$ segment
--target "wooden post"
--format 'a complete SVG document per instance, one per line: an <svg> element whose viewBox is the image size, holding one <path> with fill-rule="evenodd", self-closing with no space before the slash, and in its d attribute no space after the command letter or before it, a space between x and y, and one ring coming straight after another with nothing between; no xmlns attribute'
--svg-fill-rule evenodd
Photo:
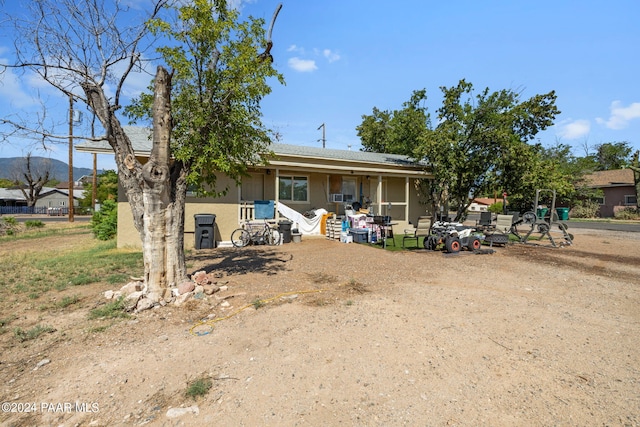
<svg viewBox="0 0 640 427"><path fill-rule="evenodd" d="M73 169L73 97L70 93L69 98L69 142L68 165L68 181L69 179L68 188L69 193L68 198L68 222L74 222L74 201L73 192L74 188Z"/></svg>

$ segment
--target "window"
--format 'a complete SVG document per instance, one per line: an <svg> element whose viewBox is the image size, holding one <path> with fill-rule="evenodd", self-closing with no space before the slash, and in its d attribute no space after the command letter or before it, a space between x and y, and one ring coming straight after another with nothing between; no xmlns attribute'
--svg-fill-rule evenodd
<svg viewBox="0 0 640 427"><path fill-rule="evenodd" d="M279 176L279 200L304 202L308 201L308 178L299 176Z"/></svg>
<svg viewBox="0 0 640 427"><path fill-rule="evenodd" d="M637 200L636 196L632 195L625 195L624 198L624 204L628 206L633 206L637 204Z"/></svg>
<svg viewBox="0 0 640 427"><path fill-rule="evenodd" d="M356 187L357 187L355 178L343 178L342 183L342 187L341 191L344 196L344 202L351 202L356 200Z"/></svg>

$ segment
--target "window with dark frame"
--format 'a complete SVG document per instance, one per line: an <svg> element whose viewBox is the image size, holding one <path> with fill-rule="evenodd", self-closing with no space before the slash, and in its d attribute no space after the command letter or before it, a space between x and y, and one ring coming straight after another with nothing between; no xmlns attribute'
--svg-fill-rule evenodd
<svg viewBox="0 0 640 427"><path fill-rule="evenodd" d="M304 176L279 176L279 200L283 201L287 201L308 202L308 177Z"/></svg>

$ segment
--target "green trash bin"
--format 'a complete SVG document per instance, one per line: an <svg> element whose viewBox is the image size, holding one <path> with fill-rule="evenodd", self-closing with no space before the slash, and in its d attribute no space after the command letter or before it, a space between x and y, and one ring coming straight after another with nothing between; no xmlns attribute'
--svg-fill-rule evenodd
<svg viewBox="0 0 640 427"><path fill-rule="evenodd" d="M544 219L548 211L548 208L537 208L537 215L538 219Z"/></svg>
<svg viewBox="0 0 640 427"><path fill-rule="evenodd" d="M569 208L561 207L563 208L556 208L556 212L560 221L567 220L569 219Z"/></svg>

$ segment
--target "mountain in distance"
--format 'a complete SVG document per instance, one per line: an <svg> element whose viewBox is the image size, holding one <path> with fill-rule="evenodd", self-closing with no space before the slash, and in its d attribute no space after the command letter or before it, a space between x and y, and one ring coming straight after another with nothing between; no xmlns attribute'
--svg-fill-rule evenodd
<svg viewBox="0 0 640 427"><path fill-rule="evenodd" d="M41 157L31 156L31 167L34 174L40 170L44 171L47 166L49 169L49 179L55 179L61 182L68 182L68 164L60 160ZM10 158L0 158L0 179L16 179L16 174L24 170L25 161L25 157L14 157ZM73 167L73 177L75 182L85 175L93 176L93 169L89 168L79 168ZM100 174L104 171L99 169L96 173ZM18 179L22 180L20 176Z"/></svg>

